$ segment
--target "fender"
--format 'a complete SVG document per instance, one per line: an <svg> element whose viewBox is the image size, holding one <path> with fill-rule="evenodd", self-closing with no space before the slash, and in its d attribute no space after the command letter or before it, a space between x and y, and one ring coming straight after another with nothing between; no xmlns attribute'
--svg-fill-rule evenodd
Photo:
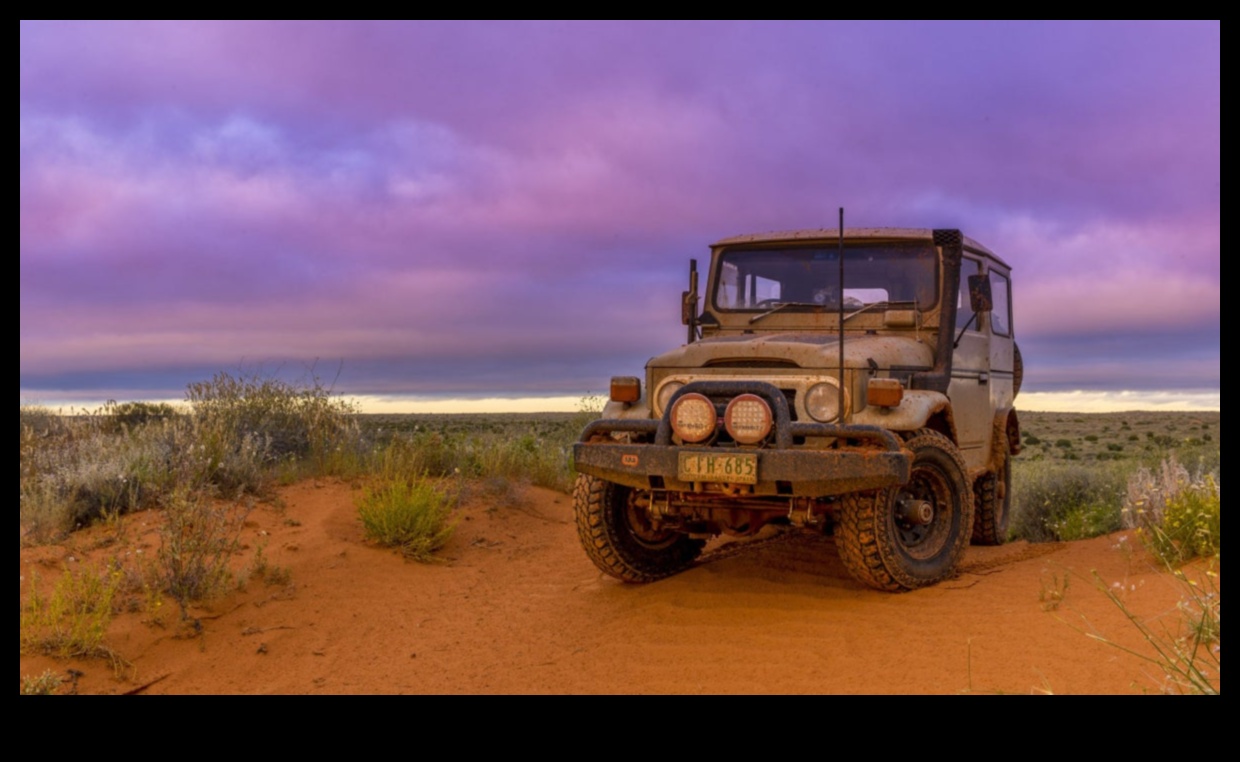
<svg viewBox="0 0 1240 762"><path fill-rule="evenodd" d="M1018 417L1016 411L1012 406L996 411L992 427L991 445L987 470L996 473L1001 469L1006 458L1021 453L1021 440Z"/></svg>
<svg viewBox="0 0 1240 762"><path fill-rule="evenodd" d="M899 406L888 408L870 406L852 416L851 423L873 425L895 431L915 431L922 428L932 428L947 436L954 443L958 441L955 423L951 411L950 401L944 393L930 390L910 390L906 389Z"/></svg>

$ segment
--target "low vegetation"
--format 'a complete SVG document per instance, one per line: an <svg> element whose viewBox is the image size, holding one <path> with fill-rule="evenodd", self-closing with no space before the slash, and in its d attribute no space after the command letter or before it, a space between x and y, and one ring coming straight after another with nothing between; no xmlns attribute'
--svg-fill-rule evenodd
<svg viewBox="0 0 1240 762"><path fill-rule="evenodd" d="M1014 459L1011 537L1036 542L1082 539L1114 531L1126 525L1125 513L1133 496L1133 489L1154 488L1149 476L1172 463L1178 479L1199 484L1209 478L1217 488L1221 460L1220 413L1179 413L1131 412L1114 414L1021 413L1023 452Z"/></svg>
<svg viewBox="0 0 1240 762"><path fill-rule="evenodd" d="M268 565L259 547L248 569L232 568L242 526L256 502L273 498L275 486L310 477L338 477L362 483L357 513L368 537L419 561L431 561L454 532L453 509L472 483L498 505L518 504L521 486L531 484L567 491L571 484L571 442L601 406L601 399L587 398L578 414L471 416L362 416L312 374L296 382L258 373L222 373L188 386L184 404L112 401L93 411L56 411L24 404L19 411L19 521L22 545L65 540L76 529L97 524L120 525L123 515L148 508L162 511L159 552L123 568L115 558L106 570L63 569L54 581L29 580L20 605L20 651L46 653L59 657L115 657L103 639L111 619L121 609L147 611L149 622L163 624L159 611L165 598L177 602L182 622L192 621L190 607L257 578L269 584L289 584L288 570ZM52 676L23 677L22 692L53 692Z"/></svg>
<svg viewBox="0 0 1240 762"><path fill-rule="evenodd" d="M435 553L447 543L455 528L449 495L424 477L398 477L384 480L364 488L362 495L358 502L358 511L366 536L373 541L397 549L408 558L420 561L432 561Z"/></svg>
<svg viewBox="0 0 1240 762"><path fill-rule="evenodd" d="M588 397L577 414L441 415L361 415L312 375L296 383L257 374L221 374L188 387L184 405L111 402L96 411L56 411L25 405L19 410L19 520L22 544L58 541L84 525L113 522L133 510L160 509L163 517L160 549L137 568L63 569L59 578L41 586L31 579L20 606L20 649L67 657L92 656L117 659L104 639L111 618L122 608L147 611L153 623L165 597L177 603L184 621L191 606L253 579L287 585L288 570L267 566L259 549L249 570L231 568L240 529L256 502L273 498L275 486L308 477L339 477L359 484L358 517L368 538L418 561L431 561L453 535L455 507L471 489L499 506L519 504L521 487L531 484L568 492L572 483L571 447L582 427L597 414L603 400ZM1192 558L1220 558L1220 414L1136 413L1113 415L1023 413L1023 453L1014 459L1012 537L1036 542L1079 539L1128 527L1174 570ZM1200 581L1184 604L1200 637L1191 656L1176 655L1180 663L1218 652L1218 592L1203 590ZM56 692L61 678L49 673L22 679L22 693Z"/></svg>
<svg viewBox="0 0 1240 762"><path fill-rule="evenodd" d="M1176 610L1146 619L1130 609L1124 584L1082 574L1087 587L1106 597L1139 634L1148 648L1136 652L1090 626L1077 628L1085 635L1137 656L1149 665L1161 691L1171 693L1217 694L1221 683L1221 595L1218 572L1221 561L1220 417L1218 413L1134 413L1082 416L1043 413L1023 415L1025 452L1015 460L1012 536L1033 541L1072 540L1127 529L1178 584L1182 593ZM1070 576L1055 576L1042 592L1039 603L1048 611L1058 610L1068 592Z"/></svg>
<svg viewBox="0 0 1240 762"><path fill-rule="evenodd" d="M40 593L37 577L30 580L30 591L19 613L19 648L21 652L39 651L60 657L113 657L112 650L105 645L106 631L115 613L114 605L122 584L122 573L116 569L98 570L84 568L76 571L64 570L50 594Z"/></svg>

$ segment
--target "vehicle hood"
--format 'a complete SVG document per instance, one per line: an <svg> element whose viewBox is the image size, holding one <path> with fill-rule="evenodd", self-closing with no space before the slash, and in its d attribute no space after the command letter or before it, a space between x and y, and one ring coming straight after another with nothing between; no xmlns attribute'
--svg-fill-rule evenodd
<svg viewBox="0 0 1240 762"><path fill-rule="evenodd" d="M717 336L687 344L653 358L647 364L647 368L760 367L797 367L811 369L833 369L839 366L838 336L821 333L762 333L764 334ZM875 367L885 369L895 366L929 369L933 364L933 350L926 342L933 337L928 336L923 340L909 335L860 335L850 334L845 337L845 366L852 368Z"/></svg>

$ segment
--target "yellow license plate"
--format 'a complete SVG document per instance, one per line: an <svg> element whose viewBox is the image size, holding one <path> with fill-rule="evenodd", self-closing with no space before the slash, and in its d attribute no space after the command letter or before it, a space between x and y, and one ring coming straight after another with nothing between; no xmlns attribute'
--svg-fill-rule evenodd
<svg viewBox="0 0 1240 762"><path fill-rule="evenodd" d="M704 482L717 482L755 484L757 480L757 454L733 454L682 452L679 454L678 477L681 481Z"/></svg>

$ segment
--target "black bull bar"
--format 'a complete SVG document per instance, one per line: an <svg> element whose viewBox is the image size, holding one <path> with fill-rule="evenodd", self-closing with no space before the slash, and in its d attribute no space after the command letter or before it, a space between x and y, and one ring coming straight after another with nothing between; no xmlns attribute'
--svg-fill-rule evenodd
<svg viewBox="0 0 1240 762"><path fill-rule="evenodd" d="M696 490L696 482L679 478L679 455L683 452L700 453L704 451L753 453L757 458L757 483L750 485L754 494L808 496L828 496L907 483L911 470L911 457L893 433L877 426L792 422L787 397L771 383L747 381L699 381L686 384L672 396L660 420L599 419L586 425L573 449L574 467L579 472L638 489ZM761 448L715 448L674 444L669 416L675 401L685 394L697 392L712 399L731 398L747 393L761 396L771 408L775 435L773 445ZM828 450L793 446L796 438L828 438L836 441ZM608 435L625 432L653 437L653 443L632 444L616 442Z"/></svg>

